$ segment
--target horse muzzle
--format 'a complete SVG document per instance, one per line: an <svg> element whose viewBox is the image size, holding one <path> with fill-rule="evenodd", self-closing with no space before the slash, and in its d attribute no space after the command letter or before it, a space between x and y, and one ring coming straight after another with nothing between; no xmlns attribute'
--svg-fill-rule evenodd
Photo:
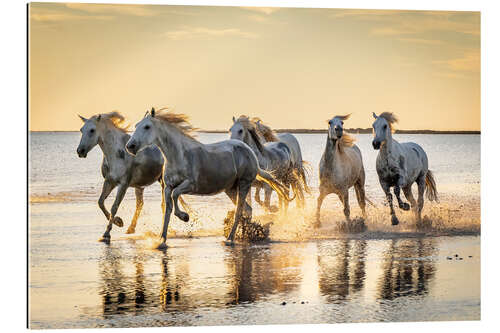
<svg viewBox="0 0 500 333"><path fill-rule="evenodd" d="M138 146L133 142L128 142L126 146L126 150L132 155L136 155L138 148Z"/></svg>
<svg viewBox="0 0 500 333"><path fill-rule="evenodd" d="M80 158L86 158L87 156L87 151L85 149L79 148L77 149L77 153L79 157Z"/></svg>
<svg viewBox="0 0 500 333"><path fill-rule="evenodd" d="M372 141L372 145L375 150L376 150L380 149L381 143L380 141L374 141L376 140Z"/></svg>

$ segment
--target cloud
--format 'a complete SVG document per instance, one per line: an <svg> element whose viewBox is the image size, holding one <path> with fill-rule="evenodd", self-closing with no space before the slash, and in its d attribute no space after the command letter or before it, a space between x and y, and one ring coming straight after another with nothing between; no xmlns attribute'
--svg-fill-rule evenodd
<svg viewBox="0 0 500 333"><path fill-rule="evenodd" d="M364 21L370 21L379 26L372 27L370 32L375 35L383 35L392 36L399 35L416 34L434 31L451 32L456 32L465 34L480 35L480 17L478 12L456 12L434 11L408 11L404 10L400 11L394 10L338 10L331 16L338 19L345 18L351 18Z"/></svg>
<svg viewBox="0 0 500 333"><path fill-rule="evenodd" d="M175 40L200 39L208 38L221 37L231 36L236 37L240 37L250 39L254 39L258 37L258 35L254 33L242 31L236 28L218 29L214 29L199 27L190 27L179 30L170 31L166 32L166 36L170 39Z"/></svg>
<svg viewBox="0 0 500 333"><path fill-rule="evenodd" d="M104 4L96 4L74 3L67 3L65 7L75 10L84 11L90 13L111 13L125 15L146 17L153 16L157 15L158 12L154 10L150 7L142 5L126 5Z"/></svg>
<svg viewBox="0 0 500 333"><path fill-rule="evenodd" d="M243 9L257 12L261 14L269 15L281 9L278 7L239 7Z"/></svg>
<svg viewBox="0 0 500 333"><path fill-rule="evenodd" d="M446 60L441 60L433 61L433 63L438 65L443 66L447 69L452 71L465 72L480 72L480 51L470 51L465 53L462 57L454 58Z"/></svg>
<svg viewBox="0 0 500 333"><path fill-rule="evenodd" d="M443 41L441 40L432 39L416 38L398 38L398 40L404 42L420 44L431 45L439 45L443 44Z"/></svg>
<svg viewBox="0 0 500 333"><path fill-rule="evenodd" d="M31 20L39 22L53 22L72 21L95 20L112 20L114 16L104 15L84 15L71 13L66 11L56 10L37 8L32 7L30 11L30 16Z"/></svg>

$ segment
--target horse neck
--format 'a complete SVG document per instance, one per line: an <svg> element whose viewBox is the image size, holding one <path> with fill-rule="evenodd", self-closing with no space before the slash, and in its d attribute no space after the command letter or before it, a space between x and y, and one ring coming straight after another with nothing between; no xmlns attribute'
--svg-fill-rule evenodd
<svg viewBox="0 0 500 333"><path fill-rule="evenodd" d="M394 146L400 144L395 140L393 139L391 131L388 131L387 139L386 139L385 143L380 149L380 153L383 158L388 159L390 155L394 152L393 151Z"/></svg>
<svg viewBox="0 0 500 333"><path fill-rule="evenodd" d="M185 163L184 155L187 150L195 146L203 146L203 144L190 137L185 134L175 126L168 123L163 123L159 121L156 121L156 138L155 143L161 150L169 165L181 165Z"/></svg>
<svg viewBox="0 0 500 333"><path fill-rule="evenodd" d="M98 143L105 157L109 160L114 160L118 156L117 151L125 149L125 144L126 140L129 136L129 135L114 127L107 127L105 126L101 133L99 137Z"/></svg>
<svg viewBox="0 0 500 333"><path fill-rule="evenodd" d="M248 133L247 134L248 139L244 142L248 144L255 153L256 154L258 159L261 160L266 155L266 151L265 149L260 150L257 145L255 141L252 136ZM264 148L263 145L261 146Z"/></svg>
<svg viewBox="0 0 500 333"><path fill-rule="evenodd" d="M332 162L332 164L335 160L336 155L340 153L337 146L338 144L338 140L332 139L327 136L327 142L325 147L324 156L326 162Z"/></svg>

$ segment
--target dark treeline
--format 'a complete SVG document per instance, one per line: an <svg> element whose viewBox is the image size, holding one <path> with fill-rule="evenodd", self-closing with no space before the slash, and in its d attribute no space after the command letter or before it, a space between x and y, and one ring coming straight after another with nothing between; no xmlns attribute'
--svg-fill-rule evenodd
<svg viewBox="0 0 500 333"><path fill-rule="evenodd" d="M476 131L454 130L449 131L427 130L396 130L396 134L481 134L481 131ZM283 132L292 133L313 133L326 134L328 129L276 129L275 131L278 133L285 133ZM345 129L346 132L356 134L372 134L372 128L352 128L350 129ZM199 132L212 133L225 133L228 131L218 130L202 130Z"/></svg>

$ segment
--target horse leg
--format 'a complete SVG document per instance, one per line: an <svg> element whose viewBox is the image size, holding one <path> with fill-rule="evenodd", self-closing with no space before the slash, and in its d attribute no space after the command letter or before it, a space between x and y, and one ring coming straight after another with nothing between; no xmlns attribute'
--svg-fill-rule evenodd
<svg viewBox="0 0 500 333"><path fill-rule="evenodd" d="M273 213L278 211L278 208L275 206L271 206L271 198L273 190L272 189L269 185L265 184L264 186L264 190L265 196L264 206L266 209L267 210ZM281 200L280 202L280 208L281 206Z"/></svg>
<svg viewBox="0 0 500 333"><path fill-rule="evenodd" d="M260 191L262 187L260 184L257 184L255 187L255 193L254 198L257 203L262 206L263 204L263 203L260 198Z"/></svg>
<svg viewBox="0 0 500 333"><path fill-rule="evenodd" d="M324 199L327 195L327 193L322 189L324 188L320 187L320 193L317 199L316 216L316 221L314 226L317 228L321 227L320 216L320 210Z"/></svg>
<svg viewBox="0 0 500 333"><path fill-rule="evenodd" d="M424 204L424 200L425 184L425 175L421 175L417 178L418 192L418 198L417 217L417 223L421 223L421 214Z"/></svg>
<svg viewBox="0 0 500 333"><path fill-rule="evenodd" d="M391 193L390 192L390 188L388 185L384 184L382 184L382 187L385 194L386 194L386 198L388 202L390 208L391 220L392 225L398 225L399 223L399 221L395 214L395 213L393 205L393 198Z"/></svg>
<svg viewBox="0 0 500 333"><path fill-rule="evenodd" d="M238 187L236 207L236 211L234 216L234 220L232 228L227 240L231 244L233 243L238 224L242 216L243 210L245 207L247 217L251 218L251 209L246 202L246 197L251 186L251 182L245 183L247 182L240 181Z"/></svg>
<svg viewBox="0 0 500 333"><path fill-rule="evenodd" d="M125 195L128 188L128 184L119 184L118 188L114 203L113 204L111 210L110 218L109 218L107 227L105 232L100 240L100 241L105 242L110 242L110 233L113 223L120 227L124 226L121 218L116 215L119 206Z"/></svg>
<svg viewBox="0 0 500 333"><path fill-rule="evenodd" d="M417 204L412 192L411 187L411 185L407 186L402 188L402 189L405 196L408 201L410 202L412 210L415 212L416 218L417 216Z"/></svg>
<svg viewBox="0 0 500 333"><path fill-rule="evenodd" d="M162 228L162 232L161 236L160 243L157 247L157 249L163 250L167 248L166 242L167 236L168 227L173 206L172 201L172 188L168 186L167 185L164 189L165 206L164 219Z"/></svg>
<svg viewBox="0 0 500 333"><path fill-rule="evenodd" d="M178 199L180 195L191 192L192 190L192 183L188 180L184 180L183 182L173 189L172 196L173 201L174 205L174 215L178 217L180 219L185 222L189 222L189 215L185 212L180 210L179 206L178 205Z"/></svg>
<svg viewBox="0 0 500 333"><path fill-rule="evenodd" d="M343 211L347 222L350 222L350 211L349 198L349 194L348 190L344 190L339 196L344 205L344 209Z"/></svg>
<svg viewBox="0 0 500 333"><path fill-rule="evenodd" d="M144 189L142 188L135 188L136 202L136 209L130 225L126 233L131 234L135 233L135 230L138 218L140 214L143 207L143 195Z"/></svg>
<svg viewBox="0 0 500 333"><path fill-rule="evenodd" d="M163 180L163 177L160 178L161 191L162 199L161 197L161 201L162 217L165 212L165 194L164 190L165 188L165 184Z"/></svg>
<svg viewBox="0 0 500 333"><path fill-rule="evenodd" d="M360 207L362 211L363 218L365 221L367 216L366 213L366 205L365 196L364 183L363 185L359 179L354 185L356 195L359 207Z"/></svg>
<svg viewBox="0 0 500 333"><path fill-rule="evenodd" d="M396 197L398 202L399 208L404 210L407 211L410 209L410 205L407 203L403 202L400 195L400 186L398 185L397 184L394 188L394 193Z"/></svg>
<svg viewBox="0 0 500 333"><path fill-rule="evenodd" d="M115 187L115 185L110 182L106 180L105 179L101 193L101 194L98 200L98 204L100 208L104 214L108 222L110 218L110 214L107 210L104 204L104 203L106 199Z"/></svg>

